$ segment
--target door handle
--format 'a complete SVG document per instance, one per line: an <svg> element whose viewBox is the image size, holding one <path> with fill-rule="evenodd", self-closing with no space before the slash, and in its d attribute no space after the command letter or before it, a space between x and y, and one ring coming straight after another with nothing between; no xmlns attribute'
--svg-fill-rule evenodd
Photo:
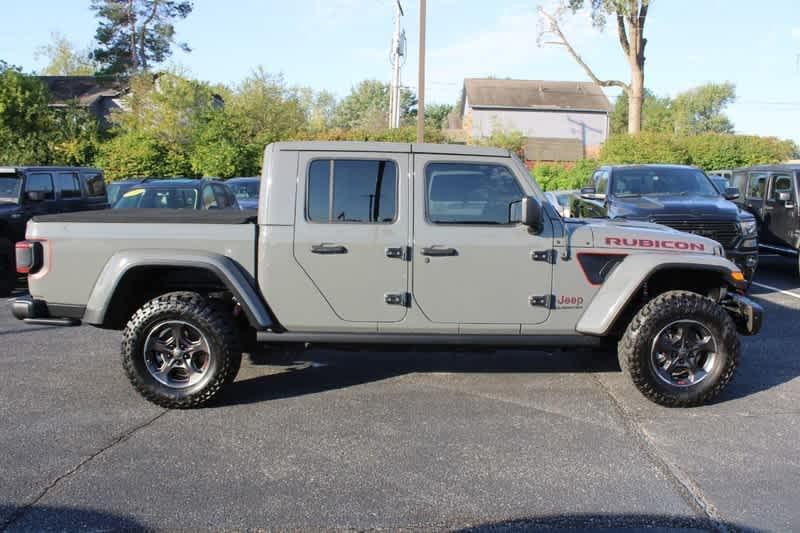
<svg viewBox="0 0 800 533"><path fill-rule="evenodd" d="M422 249L421 252L422 255L435 257L456 256L459 254L455 248L428 247Z"/></svg>
<svg viewBox="0 0 800 533"><path fill-rule="evenodd" d="M348 252L347 248L342 245L319 244L317 245L312 245L311 249L312 253L321 254L344 254Z"/></svg>

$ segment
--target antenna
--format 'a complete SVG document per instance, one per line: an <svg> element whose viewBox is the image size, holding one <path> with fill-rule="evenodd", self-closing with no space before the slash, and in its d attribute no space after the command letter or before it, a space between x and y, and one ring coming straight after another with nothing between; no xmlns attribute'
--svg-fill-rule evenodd
<svg viewBox="0 0 800 533"><path fill-rule="evenodd" d="M400 99L401 77L401 67L405 60L406 50L406 39L404 30L401 27L401 17L405 15L400 0L395 0L395 25L391 49L392 80L390 88L389 123L389 128L398 128L400 124Z"/></svg>

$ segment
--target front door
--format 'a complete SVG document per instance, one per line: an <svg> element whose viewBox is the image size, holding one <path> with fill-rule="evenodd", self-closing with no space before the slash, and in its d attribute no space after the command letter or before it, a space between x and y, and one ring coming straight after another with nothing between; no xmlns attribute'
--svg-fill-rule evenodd
<svg viewBox="0 0 800 533"><path fill-rule="evenodd" d="M788 173L776 173L771 176L769 192L769 196L765 202L764 210L769 209L768 215L765 220L767 236L770 243L782 246L794 247L793 235L798 223L795 215L796 211L797 194L794 185L794 180L792 174ZM780 200L781 194L790 196L788 200Z"/></svg>
<svg viewBox="0 0 800 533"><path fill-rule="evenodd" d="M377 323L401 321L405 317L408 303L408 270L407 249L409 244L408 171L409 154L405 153L374 153L356 158L348 158L337 152L308 154L301 152L299 164L300 172L295 213L294 257L339 318L344 321Z"/></svg>
<svg viewBox="0 0 800 533"><path fill-rule="evenodd" d="M444 155L414 155L414 223L413 296L420 309L429 320L436 323L460 324L462 331L469 331L469 325L507 325L511 327L544 322L549 314L549 307L536 301L532 306L531 297L542 297L551 294L552 265L547 261L533 261L532 252L551 249L553 245L552 226L547 219L544 231L537 235L531 234L526 226L509 223L510 205L531 192L516 174L513 162L507 158L481 158L473 162L456 162Z"/></svg>
<svg viewBox="0 0 800 533"><path fill-rule="evenodd" d="M745 206L755 217L757 221L759 230L759 237L761 241L768 241L768 232L766 228L767 220L764 219L768 214L764 209L765 206L764 199L769 174L765 172L749 172L747 188L745 192Z"/></svg>

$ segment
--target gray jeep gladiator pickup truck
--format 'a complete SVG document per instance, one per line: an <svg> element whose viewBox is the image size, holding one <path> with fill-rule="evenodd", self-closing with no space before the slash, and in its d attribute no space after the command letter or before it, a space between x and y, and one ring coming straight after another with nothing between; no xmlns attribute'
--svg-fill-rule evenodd
<svg viewBox="0 0 800 533"><path fill-rule="evenodd" d="M645 222L562 219L546 200L521 161L505 150L445 145L330 142L273 143L266 148L257 217L247 212L174 212L170 210L118 210L36 217L16 251L17 269L28 274L30 294L13 302L13 314L26 322L69 325L83 323L123 331L122 362L131 383L146 399L168 408L202 406L236 377L243 353L252 343L313 345L465 345L499 347L563 347L616 345L620 364L646 398L667 406L689 406L704 403L719 393L732 378L741 349L737 332L751 336L761 328L762 309L744 296L744 277L716 241Z"/></svg>

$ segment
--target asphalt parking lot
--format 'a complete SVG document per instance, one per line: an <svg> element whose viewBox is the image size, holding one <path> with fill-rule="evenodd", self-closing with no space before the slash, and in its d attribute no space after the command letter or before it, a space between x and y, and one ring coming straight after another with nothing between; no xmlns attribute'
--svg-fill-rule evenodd
<svg viewBox="0 0 800 533"><path fill-rule="evenodd" d="M131 389L118 363L119 334L87 327L61 328L22 325L11 317L4 302L0 316L0 531L135 528L397 528L428 529L493 527L497 529L643 527L726 530L751 529L774 531L800 530L800 313L800 283L788 261L764 258L753 294L766 307L766 324L759 337L744 339L743 360L735 381L715 404L688 410L666 410L647 401L629 385L610 356L592 352L541 352L375 353L310 350L298 356L258 354L245 364L236 383L210 408L169 412L146 403Z"/></svg>

